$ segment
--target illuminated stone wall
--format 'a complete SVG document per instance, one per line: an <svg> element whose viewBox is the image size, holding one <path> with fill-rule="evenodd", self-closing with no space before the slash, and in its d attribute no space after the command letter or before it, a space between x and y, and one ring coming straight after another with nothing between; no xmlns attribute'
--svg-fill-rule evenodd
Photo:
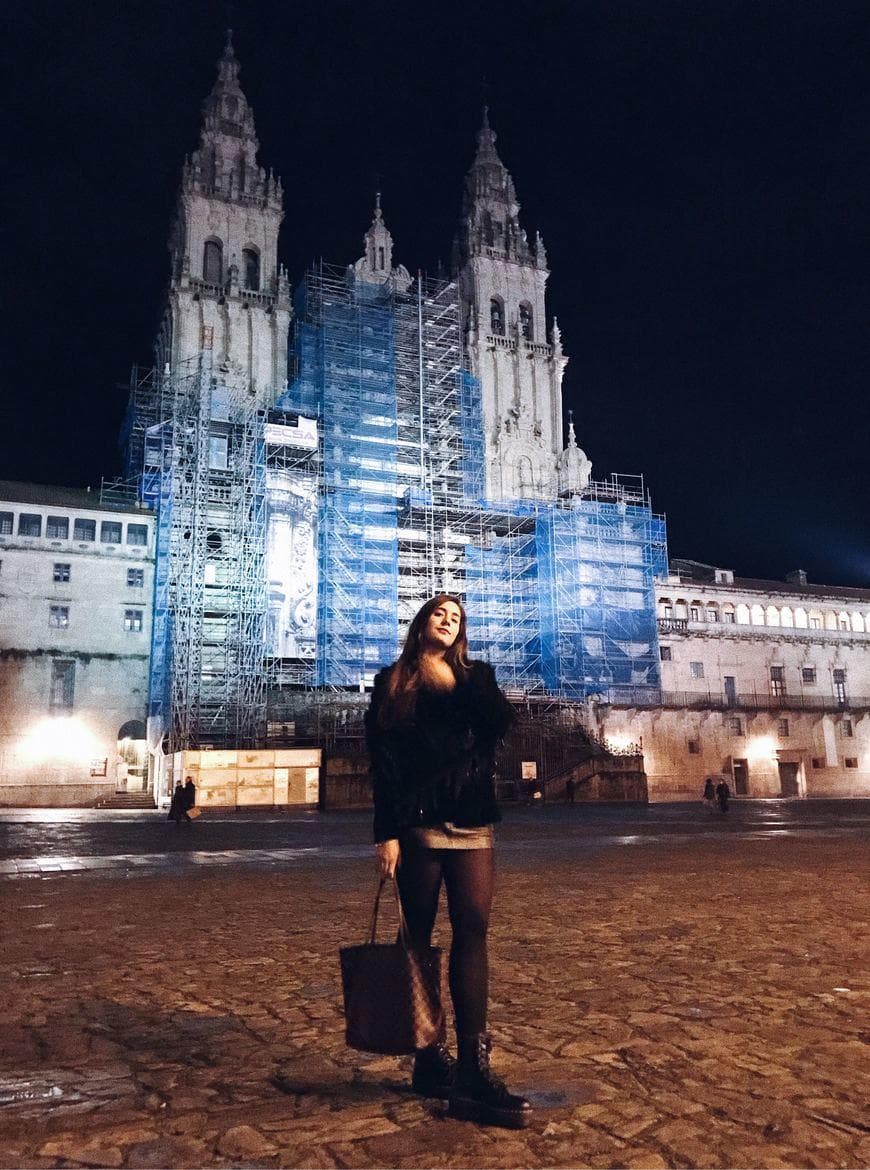
<svg viewBox="0 0 870 1170"><path fill-rule="evenodd" d="M144 724L148 683L148 661L153 583L153 517L149 511L101 508L98 496L70 489L4 484L0 510L3 531L0 540L0 805L71 805L91 803L128 785L128 770L118 756L119 733L131 722ZM20 529L34 528L38 516L40 535L26 536ZM131 791L139 779L130 777Z"/></svg>

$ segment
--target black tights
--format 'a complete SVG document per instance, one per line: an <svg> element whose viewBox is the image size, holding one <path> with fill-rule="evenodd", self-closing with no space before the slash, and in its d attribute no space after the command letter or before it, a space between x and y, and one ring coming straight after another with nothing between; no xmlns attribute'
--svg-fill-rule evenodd
<svg viewBox="0 0 870 1170"><path fill-rule="evenodd" d="M413 945L422 949L429 946L436 916L442 879L445 885L452 935L449 963L449 981L457 1032L459 1036L480 1033L486 1030L488 987L487 934L492 897L494 870L493 849L487 848L469 850L427 849L404 842L397 878L404 912Z"/></svg>

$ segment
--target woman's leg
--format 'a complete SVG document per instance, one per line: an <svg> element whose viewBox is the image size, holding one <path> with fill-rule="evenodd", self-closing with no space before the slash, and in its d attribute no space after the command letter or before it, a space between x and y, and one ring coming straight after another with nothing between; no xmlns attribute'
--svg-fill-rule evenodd
<svg viewBox="0 0 870 1170"><path fill-rule="evenodd" d="M437 912L442 876L441 854L435 850L430 850L402 842L401 863L396 874L404 913L414 948L422 950L429 946ZM443 1044L447 1036L443 1033L429 1047L417 1050L412 1076L412 1089L424 1096L447 1098L453 1089L455 1062Z"/></svg>
<svg viewBox="0 0 870 1170"><path fill-rule="evenodd" d="M459 1061L449 1101L449 1114L453 1117L519 1129L527 1126L531 1111L530 1103L522 1097L512 1093L490 1069L490 1041L486 1031L488 988L487 933L493 891L494 857L492 849L445 852L444 871L453 936L450 958L450 984L456 1022Z"/></svg>
<svg viewBox="0 0 870 1170"><path fill-rule="evenodd" d="M443 851L444 874L452 932L449 966L449 980L458 1036L484 1033L486 1028L488 985L487 934L492 898L494 871L494 851L490 848L483 849Z"/></svg>
<svg viewBox="0 0 870 1170"><path fill-rule="evenodd" d="M437 851L423 848L403 841L401 849L401 862L397 871L397 880L403 910L414 947L418 949L429 947L437 911L442 878L441 854Z"/></svg>

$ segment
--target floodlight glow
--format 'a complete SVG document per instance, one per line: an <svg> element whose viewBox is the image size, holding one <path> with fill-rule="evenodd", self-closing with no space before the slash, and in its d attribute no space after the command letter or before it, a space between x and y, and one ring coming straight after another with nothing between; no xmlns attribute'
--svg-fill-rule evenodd
<svg viewBox="0 0 870 1170"><path fill-rule="evenodd" d="M606 741L608 749L613 752L623 752L628 750L633 746L634 742L628 734L622 733L616 733L606 735Z"/></svg>
<svg viewBox="0 0 870 1170"><path fill-rule="evenodd" d="M748 745L747 753L750 759L759 760L765 758L775 758L776 754L776 749L774 741L771 736L758 736L751 739Z"/></svg>
<svg viewBox="0 0 870 1170"><path fill-rule="evenodd" d="M43 718L31 727L22 740L21 748L23 756L32 764L44 760L72 759L82 762L87 761L100 754L99 745L95 737L74 717Z"/></svg>

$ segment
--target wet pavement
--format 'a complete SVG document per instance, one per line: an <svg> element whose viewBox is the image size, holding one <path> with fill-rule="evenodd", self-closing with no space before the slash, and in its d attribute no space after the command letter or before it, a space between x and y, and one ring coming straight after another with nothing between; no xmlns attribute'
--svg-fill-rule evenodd
<svg viewBox="0 0 870 1170"><path fill-rule="evenodd" d="M370 813L354 812L208 810L191 825L168 823L165 812L147 811L0 809L0 878L61 873L68 875L106 871L134 874L184 873L207 867L281 868L297 865L328 864L371 855ZM870 801L733 801L726 816L708 810L702 803L638 806L558 805L510 808L498 834L502 851L521 851L540 841L549 853L570 855L579 846L597 853L610 848L676 846L705 839L752 840L794 835L865 839L870 831Z"/></svg>
<svg viewBox="0 0 870 1170"><path fill-rule="evenodd" d="M337 946L362 939L373 893L368 816L356 813L210 814L176 830L160 813L4 811L0 814L3 1027L0 1031L0 1166L599 1167L864 1167L870 1163L867 981L868 803L736 802L725 819L697 805L622 809L577 806L511 810L499 832L499 876L492 930L492 1028L496 1066L537 1105L533 1125L521 1134L448 1120L440 1103L418 1099L407 1090L408 1061L353 1052L343 1044Z"/></svg>

